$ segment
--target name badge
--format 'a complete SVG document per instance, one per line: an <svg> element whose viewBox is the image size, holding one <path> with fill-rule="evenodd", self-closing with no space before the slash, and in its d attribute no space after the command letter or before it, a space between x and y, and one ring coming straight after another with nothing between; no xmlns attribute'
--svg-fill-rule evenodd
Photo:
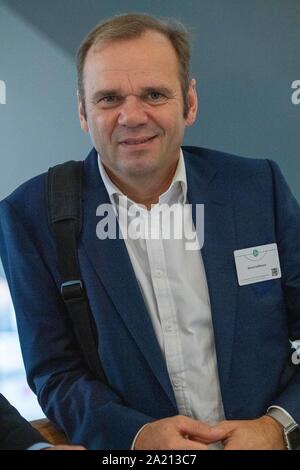
<svg viewBox="0 0 300 470"><path fill-rule="evenodd" d="M281 278L281 274L280 263L278 254L277 243L263 245L234 251L234 255L239 286L280 278Z"/></svg>

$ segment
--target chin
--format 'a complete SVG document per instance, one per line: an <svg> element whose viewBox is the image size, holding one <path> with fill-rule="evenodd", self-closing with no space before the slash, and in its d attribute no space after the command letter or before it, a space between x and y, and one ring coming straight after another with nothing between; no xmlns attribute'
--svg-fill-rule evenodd
<svg viewBox="0 0 300 470"><path fill-rule="evenodd" d="M140 157L134 161L129 162L127 159L122 166L123 171L129 174L135 175L148 174L154 173L158 168L157 162L153 161L149 161L149 158L145 159L144 159Z"/></svg>

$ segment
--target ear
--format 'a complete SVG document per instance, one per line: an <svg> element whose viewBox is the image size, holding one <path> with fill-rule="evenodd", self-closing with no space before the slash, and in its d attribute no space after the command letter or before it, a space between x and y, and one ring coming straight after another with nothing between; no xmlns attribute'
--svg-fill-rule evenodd
<svg viewBox="0 0 300 470"><path fill-rule="evenodd" d="M187 126L191 126L195 121L197 116L198 105L198 101L196 89L196 80L192 79L190 82L188 93L188 99L189 109L188 114L186 120L186 124Z"/></svg>
<svg viewBox="0 0 300 470"><path fill-rule="evenodd" d="M86 114L85 105L83 100L79 94L78 90L77 93L77 95L78 111L81 129L85 132L89 133L89 129L87 121Z"/></svg>

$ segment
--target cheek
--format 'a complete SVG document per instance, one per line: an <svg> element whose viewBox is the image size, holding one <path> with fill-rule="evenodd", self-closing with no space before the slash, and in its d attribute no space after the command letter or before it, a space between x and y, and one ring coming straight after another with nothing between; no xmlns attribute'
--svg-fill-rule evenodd
<svg viewBox="0 0 300 470"><path fill-rule="evenodd" d="M184 122L182 107L177 103L172 106L158 114L157 118L157 122L159 123L161 127L165 129L167 132L177 134L182 129L184 129L185 125L185 120Z"/></svg>
<svg viewBox="0 0 300 470"><path fill-rule="evenodd" d="M170 137L176 141L178 141L178 139L181 139L184 132L185 126L184 122L181 118L177 117L173 117L169 119L169 120L166 124L165 128Z"/></svg>
<svg viewBox="0 0 300 470"><path fill-rule="evenodd" d="M94 136L96 136L99 140L104 141L109 141L113 132L114 127L110 118L102 116L97 116L92 119L92 127Z"/></svg>

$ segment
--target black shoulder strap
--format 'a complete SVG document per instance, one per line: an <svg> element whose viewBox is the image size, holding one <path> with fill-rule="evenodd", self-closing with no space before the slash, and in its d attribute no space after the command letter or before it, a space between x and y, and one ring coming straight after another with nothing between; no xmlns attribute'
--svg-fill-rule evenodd
<svg viewBox="0 0 300 470"><path fill-rule="evenodd" d="M55 240L60 274L62 278L61 291L62 298L71 319L76 336L87 364L91 372L102 381L107 382L98 354L96 331L84 285L82 281L78 259L77 244L82 225L82 190L83 162L69 161L49 169L47 181L48 187L48 220Z"/></svg>

